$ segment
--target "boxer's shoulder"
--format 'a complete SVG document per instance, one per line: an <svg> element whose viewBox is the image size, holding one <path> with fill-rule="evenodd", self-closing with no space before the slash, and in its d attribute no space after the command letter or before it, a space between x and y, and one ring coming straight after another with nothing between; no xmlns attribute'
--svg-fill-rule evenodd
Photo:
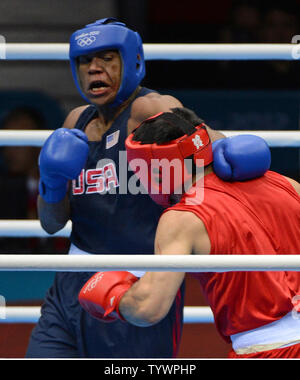
<svg viewBox="0 0 300 380"><path fill-rule="evenodd" d="M211 248L208 234L205 226L202 220L194 213L192 208L183 211L171 208L170 207L161 217L157 229L155 243L155 251L159 254L208 254Z"/></svg>
<svg viewBox="0 0 300 380"><path fill-rule="evenodd" d="M79 118L83 111L89 107L89 105L83 105L85 106L81 106L77 107L70 111L65 120L63 126L64 128L68 128L70 129L74 128Z"/></svg>
<svg viewBox="0 0 300 380"><path fill-rule="evenodd" d="M300 183L299 183L295 180L291 178L284 176L284 177L292 186L298 194L300 197Z"/></svg>
<svg viewBox="0 0 300 380"><path fill-rule="evenodd" d="M183 107L179 100L172 96L168 95L162 95L156 92L152 92L144 96L141 96L134 100L132 104L130 118L128 124L128 133L131 133L133 129L146 119L160 112L167 112L176 107Z"/></svg>
<svg viewBox="0 0 300 380"><path fill-rule="evenodd" d="M172 107L183 107L179 100L174 97L170 95L162 95L158 93L154 92L135 99L132 105L132 114L140 118L141 121L148 117L150 117L159 112L165 112L169 111Z"/></svg>

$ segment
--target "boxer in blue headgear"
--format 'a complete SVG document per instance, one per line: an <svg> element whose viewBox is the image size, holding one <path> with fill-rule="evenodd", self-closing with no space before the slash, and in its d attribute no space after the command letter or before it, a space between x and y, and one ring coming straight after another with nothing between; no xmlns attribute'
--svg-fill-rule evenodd
<svg viewBox="0 0 300 380"><path fill-rule="evenodd" d="M83 92L78 74L78 57L106 50L117 50L120 55L122 63L122 73L120 86L116 96L111 106L118 106L128 99L143 79L145 75L145 67L143 47L142 41L140 35L136 32L128 28L125 24L120 22L113 18L105 18L96 21L73 33L70 40L70 48L69 52L71 68L74 80L80 93L85 100L90 101Z"/></svg>
<svg viewBox="0 0 300 380"><path fill-rule="evenodd" d="M40 173L40 196L38 202L39 217L43 228L49 233L54 233L63 228L70 218L72 224L71 241L69 254L153 254L155 229L163 209L143 193L133 194L123 184L132 179L127 173L125 141L135 128L146 119L160 112L169 112L176 107L182 107L181 102L173 96L162 94L140 85L145 73L145 67L141 37L116 20L108 18L97 21L74 33L71 38L70 49L71 67L78 90L88 103L71 110L63 125L51 134L42 148L39 161ZM26 357L35 357L150 358L174 357L178 349L182 325L183 294L179 292L171 311L162 322L144 330L119 321L109 324L99 322L84 311L77 300L79 291L90 277L91 273L61 272L56 275L55 280L45 299L42 315L32 334ZM254 142L250 137L236 136L231 139L222 139L214 153L214 164L218 169L218 176L226 175L228 179L237 180L264 174L268 161L262 155L270 152L265 144L257 144L258 137L253 136ZM240 137L243 141L234 138Z"/></svg>

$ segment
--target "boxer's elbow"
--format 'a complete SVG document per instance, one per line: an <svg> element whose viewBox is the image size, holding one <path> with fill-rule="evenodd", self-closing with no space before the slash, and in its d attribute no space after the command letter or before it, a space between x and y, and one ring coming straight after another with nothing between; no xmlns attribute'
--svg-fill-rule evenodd
<svg viewBox="0 0 300 380"><path fill-rule="evenodd" d="M121 302L120 307L120 311L124 318L130 323L137 326L142 327L148 327L156 324L160 322L166 315L169 309L160 303L154 302L151 298L143 299L142 300L137 298L133 299L128 299L124 298Z"/></svg>
<svg viewBox="0 0 300 380"><path fill-rule="evenodd" d="M132 318L132 323L140 327L148 327L156 324L160 322L165 316L165 314L157 310L152 310L149 308L145 306L146 307L140 307Z"/></svg>

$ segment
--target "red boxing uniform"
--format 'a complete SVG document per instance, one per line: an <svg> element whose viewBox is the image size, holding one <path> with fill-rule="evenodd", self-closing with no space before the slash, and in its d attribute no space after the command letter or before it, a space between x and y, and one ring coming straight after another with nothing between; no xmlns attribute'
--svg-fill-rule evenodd
<svg viewBox="0 0 300 380"><path fill-rule="evenodd" d="M204 223L211 242L211 255L224 254L238 255L247 254L259 255L292 254L300 254L300 198L290 183L282 175L269 171L263 177L245 182L223 182L213 173L204 177L204 198L201 204L197 204L197 199L192 196L190 191L184 195L179 203L171 208L172 210L189 211L198 216ZM293 310L294 306L292 300L294 296L300 295L300 272L237 272L215 273L199 273L195 274L199 281L214 315L216 327L224 339L228 342L232 341L231 336L265 326L281 319ZM273 350L275 354L284 357L289 356L292 350L294 357L300 357L300 345L294 345L290 347ZM263 352L254 353L253 357L273 356L272 350L268 349ZM235 354L233 350L230 357L249 357ZM294 341L299 342L299 337ZM195 186L199 186L199 182Z"/></svg>

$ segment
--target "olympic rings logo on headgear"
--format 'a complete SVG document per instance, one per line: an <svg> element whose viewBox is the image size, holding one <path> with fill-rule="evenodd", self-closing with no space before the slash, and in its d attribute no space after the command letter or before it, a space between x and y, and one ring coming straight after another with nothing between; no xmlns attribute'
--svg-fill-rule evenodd
<svg viewBox="0 0 300 380"><path fill-rule="evenodd" d="M96 41L96 37L94 36L88 36L90 37L85 37L78 39L77 44L81 47L89 46L90 45Z"/></svg>

